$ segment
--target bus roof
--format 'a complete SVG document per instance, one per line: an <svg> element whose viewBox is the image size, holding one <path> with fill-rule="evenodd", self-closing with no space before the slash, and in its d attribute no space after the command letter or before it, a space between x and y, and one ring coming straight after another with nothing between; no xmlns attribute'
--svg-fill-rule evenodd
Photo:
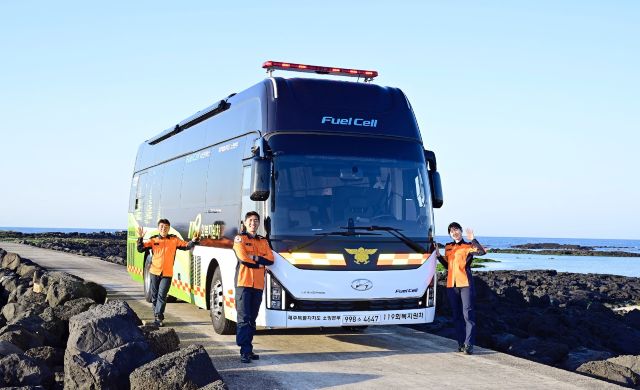
<svg viewBox="0 0 640 390"><path fill-rule="evenodd" d="M420 132L411 107L404 93L398 88L380 86L375 84L312 78L289 78L273 77L264 80L241 92L231 95L202 110L144 142L139 148L134 171L138 171L182 155L252 132L259 132L264 135L280 132L315 133L333 133L401 138L421 142Z"/></svg>

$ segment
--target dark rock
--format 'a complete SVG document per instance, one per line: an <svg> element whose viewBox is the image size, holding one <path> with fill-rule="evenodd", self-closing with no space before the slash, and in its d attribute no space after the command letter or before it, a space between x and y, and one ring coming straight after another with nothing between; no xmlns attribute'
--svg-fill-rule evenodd
<svg viewBox="0 0 640 390"><path fill-rule="evenodd" d="M41 313L47 306L44 300L44 295L31 292L26 292L20 300L20 302L8 302L2 309L2 313L8 323L10 323L18 320L24 318ZM18 289L14 291L20 291Z"/></svg>
<svg viewBox="0 0 640 390"><path fill-rule="evenodd" d="M2 261L7 252L4 249L0 248L0 265Z"/></svg>
<svg viewBox="0 0 640 390"><path fill-rule="evenodd" d="M520 340L517 336L509 333L502 333L493 336L492 338L494 348L502 352L507 352L513 344Z"/></svg>
<svg viewBox="0 0 640 390"><path fill-rule="evenodd" d="M30 291L31 291L31 287L30 287L28 282L24 279L19 279L18 283L15 289L10 293L8 297L7 302L16 302L20 301L22 297Z"/></svg>
<svg viewBox="0 0 640 390"><path fill-rule="evenodd" d="M610 352L598 350L594 350L582 347L580 347L570 351L567 355L565 359L561 364L560 367L570 371L574 371L581 365L589 361L604 360L609 358L613 355Z"/></svg>
<svg viewBox="0 0 640 390"><path fill-rule="evenodd" d="M114 300L102 305L97 305L84 312L71 317L69 324L69 336L64 359L65 367L65 387L72 386L83 381L87 381L99 388L111 388L116 389L127 388L129 375L135 368L155 358L155 354L151 351L142 331L138 327L141 321L125 301Z"/></svg>
<svg viewBox="0 0 640 390"><path fill-rule="evenodd" d="M69 337L67 345L67 353L73 353L80 351L96 354L119 347L127 343L145 340L144 335L138 326L142 323L133 310L124 301L114 300L102 305L97 305L87 311L72 317L69 322Z"/></svg>
<svg viewBox="0 0 640 390"><path fill-rule="evenodd" d="M87 256L94 256L99 257L105 260L125 265L127 232L105 233L50 233L26 234L19 236L20 233L12 232L8 235L0 231L0 239L4 236L16 239L17 237L19 243L50 249L79 254Z"/></svg>
<svg viewBox="0 0 640 390"><path fill-rule="evenodd" d="M635 386L640 384L640 377L629 368L607 361L593 361L582 364L576 371L583 374L610 382L625 386Z"/></svg>
<svg viewBox="0 0 640 390"><path fill-rule="evenodd" d="M1 267L9 270L16 271L21 262L21 258L18 254L10 252L6 253L2 260Z"/></svg>
<svg viewBox="0 0 640 390"><path fill-rule="evenodd" d="M19 305L16 303L6 303L2 309L2 314L7 321L11 321L16 315L16 314L20 309L19 310Z"/></svg>
<svg viewBox="0 0 640 390"><path fill-rule="evenodd" d="M64 378L64 388L69 389L115 390L119 390L118 383L118 379L120 374L115 366L98 356L84 352L80 352L73 355L65 355Z"/></svg>
<svg viewBox="0 0 640 390"><path fill-rule="evenodd" d="M51 308L48 307L39 314L33 314L12 320L6 327L9 330L17 330L24 329L32 334L44 344L51 346L58 347L64 346L66 343L67 325L63 322L53 316ZM0 329L0 334L4 331ZM36 347L40 345L35 345L31 347Z"/></svg>
<svg viewBox="0 0 640 390"><path fill-rule="evenodd" d="M567 334L567 330L562 321L561 315L556 308L551 308L553 309L546 310L539 315L533 317L529 323L527 329L529 334L540 337L549 338L556 338L561 337Z"/></svg>
<svg viewBox="0 0 640 390"><path fill-rule="evenodd" d="M224 382L220 379L200 388L199 390L228 390L228 388Z"/></svg>
<svg viewBox="0 0 640 390"><path fill-rule="evenodd" d="M24 351L20 348L10 342L6 341L0 341L0 358L11 354L18 353L23 353Z"/></svg>
<svg viewBox="0 0 640 390"><path fill-rule="evenodd" d="M180 342L178 335L173 328L160 328L149 326L143 326L139 328L142 330L150 348L158 357L178 350Z"/></svg>
<svg viewBox="0 0 640 390"><path fill-rule="evenodd" d="M86 281L85 286L88 290L90 294L89 298L92 298L96 303L103 304L105 303L107 294L106 288L99 284L90 281Z"/></svg>
<svg viewBox="0 0 640 390"><path fill-rule="evenodd" d="M6 291L7 295L16 289L19 284L23 283L23 282L16 273L12 272L4 272L0 278L0 284L3 288Z"/></svg>
<svg viewBox="0 0 640 390"><path fill-rule="evenodd" d="M69 321L71 317L89 310L92 306L96 304L94 300L90 298L83 297L67 301L63 305L53 308L53 311L56 317L64 321Z"/></svg>
<svg viewBox="0 0 640 390"><path fill-rule="evenodd" d="M565 357L569 350L568 346L564 344L544 340L533 337L526 339L518 339L513 341L508 350L510 354L521 357L541 363L551 365L561 362Z"/></svg>
<svg viewBox="0 0 640 390"><path fill-rule="evenodd" d="M51 307L55 307L60 305L67 301L83 297L93 298L93 292L88 289L83 280L72 275L64 273L50 273L48 278L47 301Z"/></svg>
<svg viewBox="0 0 640 390"><path fill-rule="evenodd" d="M45 338L41 334L33 333L17 325L7 325L0 330L0 341L6 341L24 350L42 346Z"/></svg>
<svg viewBox="0 0 640 390"><path fill-rule="evenodd" d="M21 277L27 279L31 279L36 272L42 271L42 267L30 261L26 264L23 260L22 264L21 264L17 267L16 272Z"/></svg>
<svg viewBox="0 0 640 390"><path fill-rule="evenodd" d="M529 243L525 244L513 245L512 248L531 249L558 249L579 250L594 250L594 248L589 246L585 246L569 244L547 243Z"/></svg>
<svg viewBox="0 0 640 390"><path fill-rule="evenodd" d="M125 258L120 256L116 256L110 255L112 256L108 256L105 260L112 263L123 265L125 264Z"/></svg>
<svg viewBox="0 0 640 390"><path fill-rule="evenodd" d="M476 289L476 338L478 345L523 357L528 359L558 366L575 368L589 359L594 360L622 354L627 355L640 355L640 332L635 321L640 321L640 312L623 315L615 313L608 307L636 305L640 302L640 278L627 277L612 275L560 273L548 270L500 271L477 272L473 275ZM438 326L426 326L419 329L446 337L455 338L453 326L450 320L448 303L446 299L438 308L439 314L436 318ZM443 278L438 280L438 291L445 291ZM553 351L550 346L559 345L559 349ZM570 349L573 354L564 356Z"/></svg>
<svg viewBox="0 0 640 390"><path fill-rule="evenodd" d="M117 388L130 388L129 375L137 368L151 361L157 357L149 348L149 344L146 342L133 342L104 352L98 355L116 368L118 373L114 379L117 383Z"/></svg>
<svg viewBox="0 0 640 390"><path fill-rule="evenodd" d="M635 328L636 329L640 330L640 310L636 309L634 309L624 315L624 321L630 326Z"/></svg>
<svg viewBox="0 0 640 390"><path fill-rule="evenodd" d="M519 288L515 287L508 287L503 290L502 296L503 294L505 298L505 299L512 304L518 305L522 305L526 304L526 303L522 294Z"/></svg>
<svg viewBox="0 0 640 390"><path fill-rule="evenodd" d="M49 367L53 368L57 366L62 366L64 363L64 348L56 348L48 346L44 346L42 347L34 348L27 350L24 354L30 357L36 361Z"/></svg>
<svg viewBox="0 0 640 390"><path fill-rule="evenodd" d="M0 359L0 379L5 386L19 386L30 385L32 386L41 385L48 388L53 382L53 375L49 368L40 364L31 358L23 354L12 354Z"/></svg>
<svg viewBox="0 0 640 390"><path fill-rule="evenodd" d="M547 307L551 305L551 300L549 296L545 294L539 295L535 293L528 292L523 295L524 300L528 303L529 306L534 307Z"/></svg>
<svg viewBox="0 0 640 390"><path fill-rule="evenodd" d="M130 376L131 390L163 389L197 389L211 383L222 379L216 370L211 361L203 346L199 345L192 345L186 348L163 356L145 365L134 370Z"/></svg>
<svg viewBox="0 0 640 390"><path fill-rule="evenodd" d="M619 356L607 359L607 361L629 368L637 374L640 375L640 356L628 355Z"/></svg>

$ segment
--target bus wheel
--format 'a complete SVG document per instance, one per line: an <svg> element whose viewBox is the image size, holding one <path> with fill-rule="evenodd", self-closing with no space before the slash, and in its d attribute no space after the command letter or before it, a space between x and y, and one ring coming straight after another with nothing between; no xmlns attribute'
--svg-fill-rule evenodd
<svg viewBox="0 0 640 390"><path fill-rule="evenodd" d="M222 335L235 334L236 326L235 322L228 320L225 316L224 291L220 269L216 268L209 287L209 298L210 314L215 332Z"/></svg>
<svg viewBox="0 0 640 390"><path fill-rule="evenodd" d="M152 302L151 291L151 282L150 273L151 259L149 256L145 261L145 263L143 273L144 296L146 301L148 302Z"/></svg>

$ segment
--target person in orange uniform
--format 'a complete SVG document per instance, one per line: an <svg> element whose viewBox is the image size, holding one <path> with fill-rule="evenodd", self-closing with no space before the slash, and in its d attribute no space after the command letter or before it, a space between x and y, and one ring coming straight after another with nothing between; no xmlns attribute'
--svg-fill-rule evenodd
<svg viewBox="0 0 640 390"><path fill-rule="evenodd" d="M237 315L237 324L236 343L240 347L241 363L247 363L259 359L259 355L254 353L252 342L256 327L256 321L261 303L265 281L265 267L273 264L274 256L267 240L256 233L260 223L260 217L257 212L252 211L245 214L244 225L247 231L235 237L233 248L238 261L236 269L235 282L236 288L235 295Z"/></svg>
<svg viewBox="0 0 640 390"><path fill-rule="evenodd" d="M148 241L142 241L145 233L142 227L137 228L138 239L137 246L138 252L143 252L151 247L152 257L150 268L150 291L152 299L152 305L155 319L153 324L157 326L163 326L164 312L166 304L166 299L171 283L176 252L178 250L189 250L193 248L197 242L200 233L195 231L193 240L188 242L180 239L173 234L169 234L170 226L170 222L166 219L159 219L158 224L159 234L151 236Z"/></svg>
<svg viewBox="0 0 640 390"><path fill-rule="evenodd" d="M482 256L487 253L480 243L476 240L472 229L467 228L465 232L469 242L465 242L462 237L462 226L456 222L452 222L448 227L449 236L455 241L445 244L445 255L441 256L437 249L437 257L441 264L448 270L447 281L447 294L450 303L458 344L458 351L469 355L473 353L473 346L475 342L475 293L471 269L471 265L474 255Z"/></svg>

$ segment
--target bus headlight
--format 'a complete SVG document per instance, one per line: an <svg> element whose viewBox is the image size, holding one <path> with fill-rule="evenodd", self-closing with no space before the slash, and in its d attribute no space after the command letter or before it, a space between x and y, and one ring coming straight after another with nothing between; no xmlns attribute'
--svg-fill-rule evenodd
<svg viewBox="0 0 640 390"><path fill-rule="evenodd" d="M435 289L436 275L435 273L430 282L426 292L426 307L433 307L435 303Z"/></svg>
<svg viewBox="0 0 640 390"><path fill-rule="evenodd" d="M269 274L269 303L268 308L278 310L283 310L283 290L282 286L273 276Z"/></svg>

